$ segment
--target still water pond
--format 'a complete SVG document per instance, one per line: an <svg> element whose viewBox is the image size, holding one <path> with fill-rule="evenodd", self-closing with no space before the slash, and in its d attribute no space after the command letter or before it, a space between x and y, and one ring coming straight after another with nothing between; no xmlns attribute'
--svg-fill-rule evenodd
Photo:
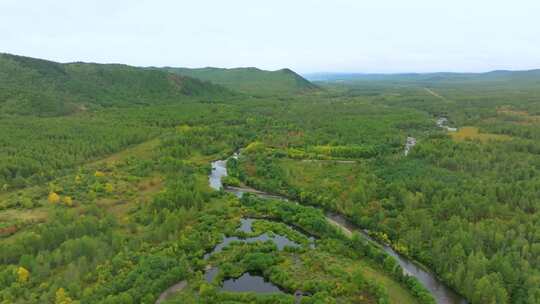
<svg viewBox="0 0 540 304"><path fill-rule="evenodd" d="M270 282L266 281L262 276L252 275L248 273L244 273L243 275L238 278L225 280L223 283L222 290L234 292L245 292L268 293L283 293L279 288Z"/></svg>
<svg viewBox="0 0 540 304"><path fill-rule="evenodd" d="M240 238L235 236L229 237L224 237L223 241L216 246L210 253L205 254L204 259L208 259L212 255L220 252L232 242L240 242L251 243L259 241L262 242L271 241L277 246L278 250L283 250L286 246L293 247L300 247L300 244L292 241L283 235L275 234L264 233L258 236L246 238ZM246 218L248 219L241 219L241 225L239 229L240 230L247 233L252 233L252 224L254 219Z"/></svg>
<svg viewBox="0 0 540 304"><path fill-rule="evenodd" d="M245 292L268 293L284 293L277 286L266 280L260 276L248 273L245 273L240 276L241 277L228 279L223 281L221 289L225 291L236 292ZM218 273L219 269L214 267L207 270L204 276L207 282L212 283L214 279Z"/></svg>

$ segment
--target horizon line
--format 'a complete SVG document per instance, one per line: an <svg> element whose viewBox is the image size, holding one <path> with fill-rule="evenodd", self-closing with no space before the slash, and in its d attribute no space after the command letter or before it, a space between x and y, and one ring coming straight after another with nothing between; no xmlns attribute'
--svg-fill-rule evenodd
<svg viewBox="0 0 540 304"><path fill-rule="evenodd" d="M524 72L539 71L540 67L527 69L498 69L478 71L446 71L442 70L438 71L420 72L409 71L405 72L365 72L353 71L353 72L337 71L298 72L298 70L286 66L275 69L267 69L252 65L224 67L207 65L207 66L190 67L189 65L152 65L140 65L118 62L103 62L79 60L71 61L62 61L40 57L36 57L25 55L21 55L8 52L0 51L0 55L7 55L23 57L53 62L61 64L74 64L79 63L109 65L123 65L141 68L174 68L197 69L208 69L212 68L219 69L258 69L264 71L276 72L287 69L291 70L302 76L317 75L362 75L366 76L375 75L414 75L437 74L484 74L496 72Z"/></svg>

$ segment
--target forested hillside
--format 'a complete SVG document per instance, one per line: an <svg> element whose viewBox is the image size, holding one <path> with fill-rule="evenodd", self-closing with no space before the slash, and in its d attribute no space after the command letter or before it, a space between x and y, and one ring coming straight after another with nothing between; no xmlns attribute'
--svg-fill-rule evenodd
<svg viewBox="0 0 540 304"><path fill-rule="evenodd" d="M424 84L431 83L440 85L443 84L477 84L495 82L505 85L511 84L518 85L528 84L529 85L538 84L540 80L540 70L516 71L499 70L483 73L452 73L448 72L432 73L411 73L397 74L343 73L317 73L304 75L311 81L319 81L332 83L339 82L346 82L350 84L356 84L368 81L376 82L380 81L391 82L402 85L407 84Z"/></svg>
<svg viewBox="0 0 540 304"><path fill-rule="evenodd" d="M314 91L317 87L296 73L289 69L283 69L275 71L267 71L254 68L236 68L232 69L210 68L193 69L183 68L165 67L164 70L179 74L213 82L224 86L231 89L253 95L269 95L290 94Z"/></svg>
<svg viewBox="0 0 540 304"><path fill-rule="evenodd" d="M111 64L76 63L62 64L44 60L6 54L0 54L0 114L27 114L45 116L65 115L95 107L160 104L181 102L194 98L202 99L216 97L226 97L232 95L230 91L222 87L196 79L172 74L161 71L143 69L125 65Z"/></svg>

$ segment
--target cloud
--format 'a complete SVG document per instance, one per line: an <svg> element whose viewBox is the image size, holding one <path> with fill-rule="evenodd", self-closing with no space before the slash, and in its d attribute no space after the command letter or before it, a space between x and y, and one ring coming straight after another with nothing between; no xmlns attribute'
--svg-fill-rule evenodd
<svg viewBox="0 0 540 304"><path fill-rule="evenodd" d="M540 8L539 1L472 1L458 0L450 2L417 0L405 1L380 0L376 1L337 0L333 1L306 0L290 1L205 0L193 1L69 1L63 0L45 1L5 0L0 3L0 51L61 61L121 62L134 65L205 66L256 66L268 69L287 67L303 72L326 71L387 72L432 71L482 71L501 68L523 69L540 67L540 41L537 37L540 20L536 15Z"/></svg>

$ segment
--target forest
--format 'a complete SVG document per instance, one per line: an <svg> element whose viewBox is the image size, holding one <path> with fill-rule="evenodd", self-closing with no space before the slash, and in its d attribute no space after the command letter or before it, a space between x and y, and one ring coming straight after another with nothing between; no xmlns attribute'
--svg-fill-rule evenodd
<svg viewBox="0 0 540 304"><path fill-rule="evenodd" d="M540 76L532 72L516 75L483 74L466 76L363 78L310 83L294 73L261 72L253 83L243 83L238 71L197 70L186 76L175 70L81 63L63 64L1 53L0 64L0 303L436 303L441 300L413 276L405 274L397 260L381 248L387 246L425 269L469 303L540 303ZM228 176L222 179L226 187L216 190L209 185L213 162L226 159ZM249 277L274 292L236 291L231 286ZM328 221L327 214L338 214L352 223L358 232L347 232ZM245 193L240 199L229 190L230 186L280 195L288 200ZM417 139L409 154L404 153L407 136ZM437 123L444 117L446 125Z"/></svg>

